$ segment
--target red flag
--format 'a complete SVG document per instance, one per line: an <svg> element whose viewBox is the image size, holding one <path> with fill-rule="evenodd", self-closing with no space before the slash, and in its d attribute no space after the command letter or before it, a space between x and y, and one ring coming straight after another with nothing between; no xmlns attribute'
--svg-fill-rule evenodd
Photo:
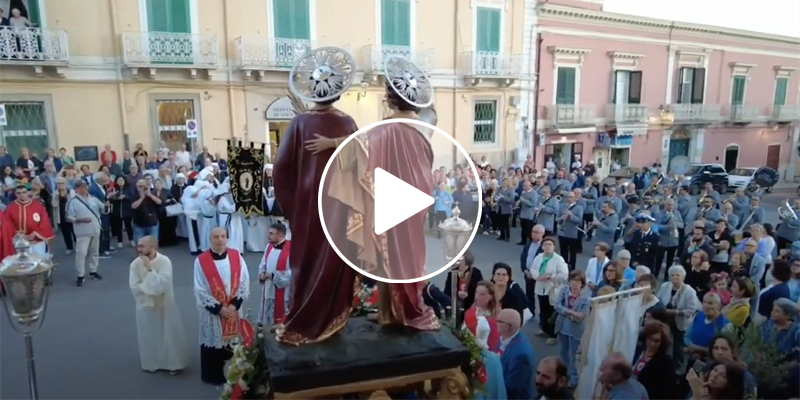
<svg viewBox="0 0 800 400"><path fill-rule="evenodd" d="M242 318L240 321L240 330L243 342L246 347L252 347L255 341L256 334L254 328L250 322L246 319Z"/></svg>
<svg viewBox="0 0 800 400"><path fill-rule="evenodd" d="M231 396L231 400L238 400L242 398L244 392L243 391L241 387L238 383L238 382L233 385L233 388Z"/></svg>

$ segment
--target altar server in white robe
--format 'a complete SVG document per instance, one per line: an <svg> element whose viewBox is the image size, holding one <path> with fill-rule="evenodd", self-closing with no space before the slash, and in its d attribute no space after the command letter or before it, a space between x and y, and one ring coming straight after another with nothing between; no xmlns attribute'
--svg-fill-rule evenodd
<svg viewBox="0 0 800 400"><path fill-rule="evenodd" d="M170 189L173 196L177 201L183 201L183 192L187 187L186 185L187 179L186 175L182 173L178 173L175 178L173 185ZM181 238L189 238L187 227L186 217L184 213L176 215L177 219L176 235Z"/></svg>
<svg viewBox="0 0 800 400"><path fill-rule="evenodd" d="M197 186L192 185L185 188L182 197L181 202L183 206L187 233L189 241L190 252L194 255L199 255L200 253L199 249L200 239L199 235L200 231L199 227L200 209L198 200L199 190Z"/></svg>
<svg viewBox="0 0 800 400"><path fill-rule="evenodd" d="M228 231L229 240L228 247L236 250L242 253L244 250L244 236L243 217L241 213L237 212L235 202L231 193L230 179L226 179L217 189L216 195L218 196L217 204L217 208L219 212L219 226L225 227Z"/></svg>
<svg viewBox="0 0 800 400"><path fill-rule="evenodd" d="M213 169L207 168L201 171L195 184L198 188L199 193L196 199L200 209L200 213L198 218L199 234L200 241L199 246L199 251L206 251L210 248L210 244L209 240L211 231L213 228L218 226L217 206L214 197L215 188L213 183L215 179L213 175Z"/></svg>
<svg viewBox="0 0 800 400"><path fill-rule="evenodd" d="M169 371L173 375L187 367L189 360L189 350L178 307L174 299L172 267L170 259L157 251L157 239L153 236L145 236L139 240L137 249L139 256L130 265L129 282L136 304L136 316L138 344L142 369L149 372L155 372L161 370Z"/></svg>
<svg viewBox="0 0 800 400"><path fill-rule="evenodd" d="M249 296L249 278L248 269L244 259L238 251L227 248L228 239L226 229L216 226L211 233L211 249L198 256L194 264L194 288L199 314L199 322L201 353L201 378L203 382L215 385L222 385L227 381L223 371L225 362L232 356L231 345L236 338L240 336L240 326L239 321L242 316L241 307Z"/></svg>
<svg viewBox="0 0 800 400"><path fill-rule="evenodd" d="M246 238L247 236L246 246L248 251L261 253L264 252L268 244L267 237L269 227L272 223L272 218L268 215L274 201L274 190L271 185L271 181L264 180L262 190L265 201L264 210L267 215L261 216L252 215L245 220L246 227ZM263 169L265 171L272 171L272 164L266 164ZM270 193L273 193L272 198L269 197Z"/></svg>
<svg viewBox="0 0 800 400"><path fill-rule="evenodd" d="M269 229L268 238L269 242L259 267L259 281L262 285L260 321L264 327L282 323L288 312L290 299L291 272L289 261L291 246L291 242L286 239L286 227L280 223L274 223Z"/></svg>

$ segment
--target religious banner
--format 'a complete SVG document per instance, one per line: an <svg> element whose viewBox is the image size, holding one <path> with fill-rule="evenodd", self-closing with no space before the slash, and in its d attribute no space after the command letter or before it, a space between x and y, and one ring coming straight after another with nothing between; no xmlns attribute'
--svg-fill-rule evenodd
<svg viewBox="0 0 800 400"><path fill-rule="evenodd" d="M251 141L250 147L243 147L241 141L228 140L228 165L230 176L231 193L236 205L236 211L242 213L246 218L255 215L265 215L263 187L263 172L265 147L262 143L257 149Z"/></svg>

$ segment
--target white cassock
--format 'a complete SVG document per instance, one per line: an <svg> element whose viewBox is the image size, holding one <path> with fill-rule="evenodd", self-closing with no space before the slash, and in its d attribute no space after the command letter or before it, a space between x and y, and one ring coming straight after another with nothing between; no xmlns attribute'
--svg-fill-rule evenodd
<svg viewBox="0 0 800 400"><path fill-rule="evenodd" d="M259 320L264 326L268 326L278 323L282 323L289 310L291 277L291 270L289 261L289 257L291 250L291 243L288 239L278 245L269 244L266 249L259 268L259 280L262 273L269 275L269 279L261 282L262 285Z"/></svg>
<svg viewBox="0 0 800 400"><path fill-rule="evenodd" d="M243 257L237 250L227 249L226 253L220 254L209 251L202 253L194 262L194 288L199 314L199 327L201 351L201 379L205 382L215 384L223 384L226 380L223 370L224 364L232 355L228 346L239 336L235 335L226 337L222 319L219 313L220 308L229 305L235 305L239 309L236 323L238 327L238 318L242 317L241 305L249 296L249 275L247 266ZM218 284L224 286L224 290L219 290L226 298L222 303L218 297L220 293L215 294L213 282L218 279ZM234 279L234 275L238 275L238 279Z"/></svg>
<svg viewBox="0 0 800 400"><path fill-rule="evenodd" d="M217 208L213 201L213 186L209 187L206 187L200 190L200 194L197 198L200 209L200 213L198 217L199 235L199 251L206 251L211 248L210 239L212 229L218 226Z"/></svg>
<svg viewBox="0 0 800 400"><path fill-rule="evenodd" d="M199 230L198 219L200 211L196 196L194 197L198 190L198 186L187 186L183 193L181 201L184 211L186 230L188 236L190 251L195 254L198 250L199 242Z"/></svg>
<svg viewBox="0 0 800 400"><path fill-rule="evenodd" d="M151 261L151 271L145 268L141 259L137 257L130 265L129 282L136 304L136 316L138 343L142 369L153 372L159 370L178 371L187 367L189 360L189 350L180 315L173 293L172 267L170 259L158 252L156 258Z"/></svg>
<svg viewBox="0 0 800 400"><path fill-rule="evenodd" d="M228 243L228 247L236 250L243 254L244 250L244 237L243 218L242 214L236 211L236 206L231 194L226 194L219 198L217 206L220 213L220 219L219 224L227 229L229 238Z"/></svg>

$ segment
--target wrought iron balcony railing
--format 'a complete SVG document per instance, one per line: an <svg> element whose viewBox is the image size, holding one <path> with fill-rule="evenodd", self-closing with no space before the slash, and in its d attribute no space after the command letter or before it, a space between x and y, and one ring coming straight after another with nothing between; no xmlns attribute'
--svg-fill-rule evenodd
<svg viewBox="0 0 800 400"><path fill-rule="evenodd" d="M719 105L693 104L672 104L667 106L665 111L672 114L672 120L677 123L711 123L719 121L721 117L721 109Z"/></svg>
<svg viewBox="0 0 800 400"><path fill-rule="evenodd" d="M523 63L522 55L507 55L495 52L472 51L462 53L460 69L462 75L472 77L522 78L525 74L522 67Z"/></svg>
<svg viewBox="0 0 800 400"><path fill-rule="evenodd" d="M217 36L212 34L177 33L167 32L124 32L122 36L124 64L130 67L173 67L196 68L215 68L219 66L219 42Z"/></svg>
<svg viewBox="0 0 800 400"><path fill-rule="evenodd" d="M636 104L611 104L607 106L606 119L611 122L618 124L646 124L649 120L649 110L646 105Z"/></svg>
<svg viewBox="0 0 800 400"><path fill-rule="evenodd" d="M546 107L546 117L553 126L560 127L588 125L595 124L597 120L597 114L595 106L587 105L552 105Z"/></svg>
<svg viewBox="0 0 800 400"><path fill-rule="evenodd" d="M302 39L271 38L263 36L248 35L238 37L236 41L238 48L238 68L248 70L289 70L298 59L314 48L313 41Z"/></svg>
<svg viewBox="0 0 800 400"><path fill-rule="evenodd" d="M8 64L20 62L41 65L67 65L69 61L68 33L63 30L51 30L38 28L0 27L0 63Z"/></svg>
<svg viewBox="0 0 800 400"><path fill-rule="evenodd" d="M368 71L377 72L382 72L384 67L384 62L387 57L394 55L404 56L426 71L432 70L435 66L435 58L436 54L435 49L415 49L408 46L380 45L368 45L363 48L363 52L364 62Z"/></svg>

